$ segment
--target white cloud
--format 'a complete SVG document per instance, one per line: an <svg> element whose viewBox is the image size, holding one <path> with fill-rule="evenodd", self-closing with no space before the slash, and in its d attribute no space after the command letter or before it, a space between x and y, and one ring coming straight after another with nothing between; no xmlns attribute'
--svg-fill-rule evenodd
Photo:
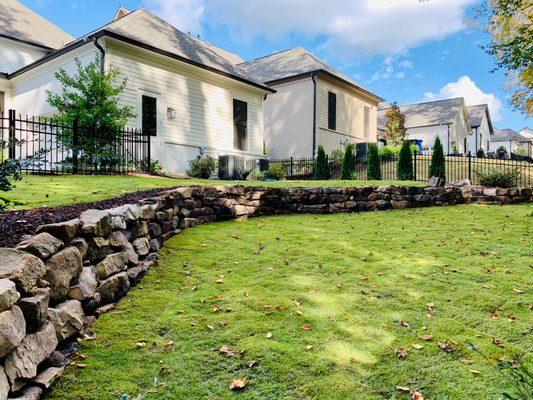
<svg viewBox="0 0 533 400"><path fill-rule="evenodd" d="M380 69L375 72L365 83L369 84L379 80L383 81L385 80L389 80L393 78L400 79L404 78L406 75L405 71L401 71L401 69L409 69L413 67L413 62L409 60L405 59L398 62L398 56L392 54L384 58L383 63Z"/></svg>
<svg viewBox="0 0 533 400"><path fill-rule="evenodd" d="M143 0L143 5L148 9L183 32L191 32L191 34L200 34L202 31L202 24L205 14L205 0Z"/></svg>
<svg viewBox="0 0 533 400"><path fill-rule="evenodd" d="M467 106L481 104L488 104L492 120L497 121L501 121L502 102L492 93L484 93L471 78L465 75L459 78L457 81L448 83L436 93L428 92L424 94L424 101L428 101L451 98L458 97L463 97Z"/></svg>
<svg viewBox="0 0 533 400"><path fill-rule="evenodd" d="M203 22L227 29L235 40L251 42L253 38L260 37L275 41L296 34L319 40L321 49L339 58L349 59L351 57L393 53L398 54L429 41L442 39L465 28L465 7L477 0L432 0L428 1L408 0L257 0L250 1L235 0L143 0L146 6L174 24L181 30L199 31Z"/></svg>

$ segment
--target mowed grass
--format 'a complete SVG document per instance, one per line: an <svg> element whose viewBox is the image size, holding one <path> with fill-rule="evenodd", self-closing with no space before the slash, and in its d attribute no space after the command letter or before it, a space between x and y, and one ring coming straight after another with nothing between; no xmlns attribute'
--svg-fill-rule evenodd
<svg viewBox="0 0 533 400"><path fill-rule="evenodd" d="M80 353L87 357L79 360L86 368L69 367L47 399L120 399L125 393L136 399L410 399L410 395L398 391L395 386L406 386L423 394L425 399L499 399L501 392L511 386L497 371L497 359L517 360L531 367L531 306L532 205L513 206L462 206L355 214L278 216L216 223L187 230L171 240L162 248L160 265L150 271L139 287L133 289L112 313L103 315L94 326L97 340L82 342ZM247 377L248 384L241 392L232 392L227 385L232 379ZM407 358L399 359L394 352L402 346L408 350ZM218 351L225 344L235 353L231 358ZM449 353L439 348L437 342L446 342L454 350ZM467 347L472 342L483 352L484 357ZM502 341L503 348L491 343L493 337ZM413 342L425 346L418 351L412 347ZM418 335L431 335L431 340L421 340ZM474 362L464 366L464 359ZM147 343L139 349L137 343Z"/></svg>
<svg viewBox="0 0 533 400"><path fill-rule="evenodd" d="M99 201L142 190L191 185L224 185L241 184L251 186L287 187L292 186L333 186L340 187L370 185L385 185L389 184L404 185L414 185L421 186L424 182L398 181L357 181L353 180L335 181L289 181L267 182L227 181L195 179L181 179L144 175L101 175L97 176L83 175L24 175L22 181L15 182L15 189L2 195L14 202L7 210L18 210L74 204L75 203Z"/></svg>

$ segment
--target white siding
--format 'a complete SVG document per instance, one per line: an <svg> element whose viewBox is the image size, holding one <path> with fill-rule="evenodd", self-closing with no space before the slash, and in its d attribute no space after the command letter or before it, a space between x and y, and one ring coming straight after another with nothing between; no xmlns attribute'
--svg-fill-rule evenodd
<svg viewBox="0 0 533 400"><path fill-rule="evenodd" d="M427 151L432 149L434 145L435 141L438 135L443 146L444 154L448 153L448 130L446 125L435 126L420 127L410 128L407 129L407 138L410 140L422 140L422 147L423 151ZM450 127L450 131L453 129Z"/></svg>
<svg viewBox="0 0 533 400"><path fill-rule="evenodd" d="M132 106L137 116L130 124L140 128L142 124L141 115L141 98L143 94L157 97L158 133L152 140L153 145L152 158L160 160L166 169L172 172L185 172L190 159L200 154L201 149L207 154L234 154L252 158L262 157L263 141L263 103L264 91L208 71L137 48L113 42L109 46L106 62L119 68L124 76L128 79L126 89L121 98L121 104ZM248 102L248 150L244 151L235 150L233 144L233 98ZM167 119L167 108L175 108L176 115L175 119Z"/></svg>
<svg viewBox="0 0 533 400"><path fill-rule="evenodd" d="M46 53L46 51L40 48L32 46L16 41L4 38L0 38L0 72L9 73L13 72L43 57Z"/></svg>
<svg viewBox="0 0 533 400"><path fill-rule="evenodd" d="M490 129L486 115L482 119L480 126L476 128L472 128L472 132L469 136L468 141L468 147L467 151L471 152L473 156L476 156L477 150L482 149L485 153L489 151L490 143ZM487 146L487 141L489 141L489 146ZM477 142L476 140L476 133L477 135ZM476 148L476 143L478 144Z"/></svg>
<svg viewBox="0 0 533 400"><path fill-rule="evenodd" d="M313 125L313 81L310 78L285 84L274 86L277 93L268 95L264 106L265 114L264 118L265 124L265 141L267 152L269 158L308 157L312 157Z"/></svg>

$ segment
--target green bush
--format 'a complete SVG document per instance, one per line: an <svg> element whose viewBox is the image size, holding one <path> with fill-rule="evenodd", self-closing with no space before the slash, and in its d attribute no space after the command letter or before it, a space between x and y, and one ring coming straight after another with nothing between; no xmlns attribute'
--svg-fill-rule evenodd
<svg viewBox="0 0 533 400"><path fill-rule="evenodd" d="M494 170L487 172L477 172L480 184L483 186L507 188L516 187L517 185L520 174L517 169L510 171L504 171Z"/></svg>
<svg viewBox="0 0 533 400"><path fill-rule="evenodd" d="M434 176L439 177L445 181L446 181L445 165L445 161L443 149L441 142L439 137L437 137L433 148L433 152L429 169L428 179Z"/></svg>
<svg viewBox="0 0 533 400"><path fill-rule="evenodd" d="M371 143L369 150L368 158L367 173L367 180L382 180L380 160L377 145Z"/></svg>
<svg viewBox="0 0 533 400"><path fill-rule="evenodd" d="M508 153L506 148L502 145L501 147L500 145L496 151L496 153L500 159L502 159L506 158Z"/></svg>
<svg viewBox="0 0 533 400"><path fill-rule="evenodd" d="M265 178L272 179L280 180L285 178L286 176L285 168L282 164L276 163L278 164L270 164L268 169L265 174Z"/></svg>
<svg viewBox="0 0 533 400"><path fill-rule="evenodd" d="M397 180L413 180L413 160L412 153L410 148L411 144L407 141L404 141L402 145L401 150L399 156L397 171Z"/></svg>
<svg viewBox="0 0 533 400"><path fill-rule="evenodd" d="M314 178L317 180L329 180L331 176L327 158L323 146L318 146L316 159L315 164Z"/></svg>
<svg viewBox="0 0 533 400"><path fill-rule="evenodd" d="M196 159L190 160L189 165L189 169L187 170L187 174L192 177L200 178L204 179L208 179L212 176L216 169L217 165L217 160L214 158L209 156L201 157L199 155Z"/></svg>
<svg viewBox="0 0 533 400"><path fill-rule="evenodd" d="M400 150L400 146L390 146L386 145L388 146L384 146L379 149L379 154L381 157L386 159L395 157L395 156L399 155Z"/></svg>
<svg viewBox="0 0 533 400"><path fill-rule="evenodd" d="M341 179L347 180L351 179L355 171L356 160L355 155L355 149L353 144L348 143L345 148L343 159L341 166Z"/></svg>
<svg viewBox="0 0 533 400"><path fill-rule="evenodd" d="M483 149L478 149L476 153L476 157L479 158L483 158L485 157L485 153Z"/></svg>

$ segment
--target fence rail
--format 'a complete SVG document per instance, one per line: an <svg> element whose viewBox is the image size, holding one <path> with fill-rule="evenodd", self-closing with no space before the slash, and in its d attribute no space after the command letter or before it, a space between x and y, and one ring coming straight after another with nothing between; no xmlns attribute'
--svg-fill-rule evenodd
<svg viewBox="0 0 533 400"><path fill-rule="evenodd" d="M81 128L75 123L70 126L61 125L48 118L17 115L14 110L9 110L8 115L0 114L0 161L7 158L20 161L22 171L36 173L69 174L119 174L131 172L150 172L150 137L139 130L130 128L124 128L113 132L99 128ZM96 137L109 137L104 148L99 145L90 146L91 139Z"/></svg>
<svg viewBox="0 0 533 400"><path fill-rule="evenodd" d="M479 184L481 175L493 171L508 172L517 171L517 186L528 187L533 187L533 162L527 158L500 159L496 158L477 158L469 154L465 156L445 156L446 180L450 182L457 182L467 178L474 184ZM303 158L275 159L270 160L270 164L279 164L284 167L287 179L294 180L314 180L314 165L313 158ZM431 162L431 154L420 154L415 152L413 156L413 175L415 181L428 181L429 169ZM382 180L397 180L397 174L398 156L391 157L380 157ZM367 171L368 157L357 157L353 180L367 180ZM331 173L331 179L341 179L341 166L339 160L333 160L329 156L328 161Z"/></svg>

